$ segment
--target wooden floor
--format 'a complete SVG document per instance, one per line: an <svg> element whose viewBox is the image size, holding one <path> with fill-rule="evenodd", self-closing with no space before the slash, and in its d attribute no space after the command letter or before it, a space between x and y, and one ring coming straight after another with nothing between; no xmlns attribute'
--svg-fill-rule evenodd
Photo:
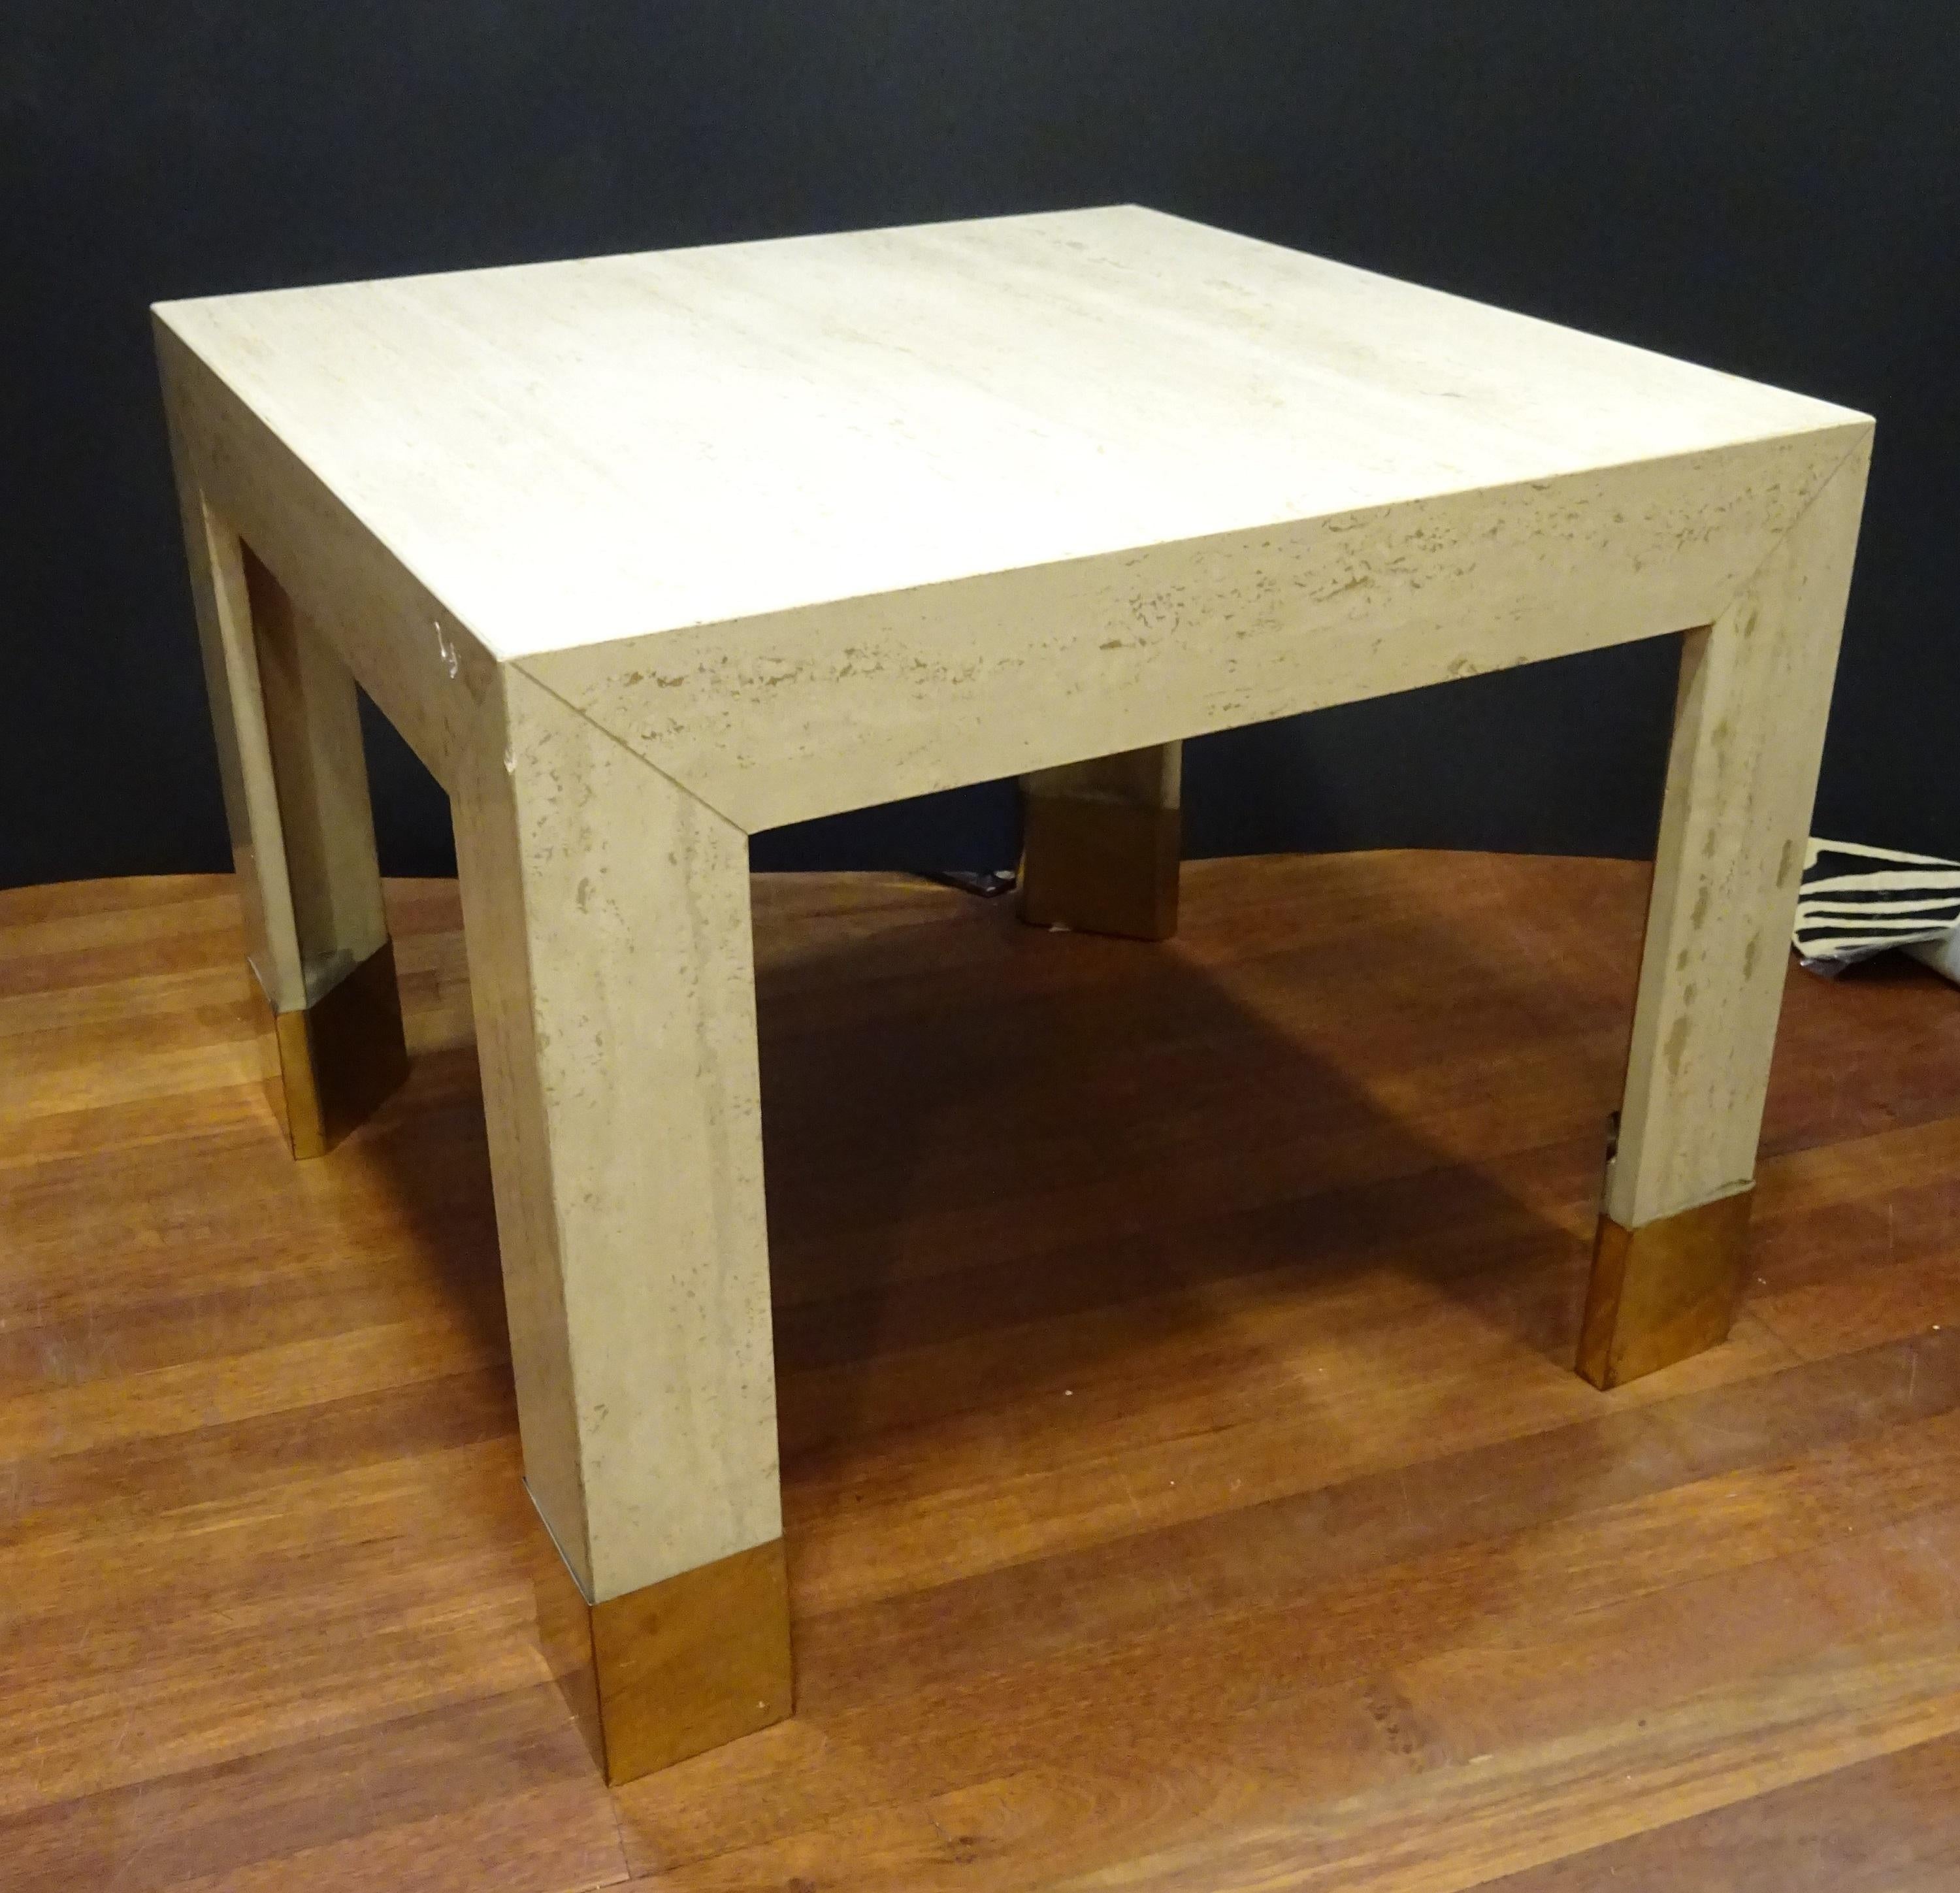
<svg viewBox="0 0 1960 1893"><path fill-rule="evenodd" d="M416 1071L381 1118L323 1163L290 1163L252 1080L232 895L222 879L88 884L0 895L0 1884L7 1888L575 1889L632 1879L673 1889L1131 1888L1950 1890L1960 1863L1960 992L1903 966L1828 985L1793 974L1768 1128L1749 1304L1729 1345L1610 1396L1570 1373L1603 1132L1622 1061L1644 871L1615 863L1382 854L1193 865L1181 938L1161 949L1019 929L1005 905L886 877L759 879L756 904L787 1524L800 1669L795 1720L611 1796L599 1783L536 1652L492 1217L453 886L390 889Z"/></svg>

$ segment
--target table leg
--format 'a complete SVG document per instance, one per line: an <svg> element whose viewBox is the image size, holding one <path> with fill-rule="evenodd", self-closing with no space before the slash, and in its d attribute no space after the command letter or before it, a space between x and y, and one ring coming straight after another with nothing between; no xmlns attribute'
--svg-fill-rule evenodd
<svg viewBox="0 0 1960 1893"><path fill-rule="evenodd" d="M1583 1376L1601 1388L1616 1386L1703 1350L1726 1336L1744 1279L1747 1207L1865 482L1868 444L1835 473L1727 611L1711 626L1687 634L1617 1147L1609 1160L1578 1364Z"/></svg>
<svg viewBox="0 0 1960 1893"><path fill-rule="evenodd" d="M520 671L506 667L466 759L455 797L460 870L527 1481L555 1545L539 1586L539 1621L555 1671L581 1707L609 1780L623 1781L781 1718L791 1701L760 1136L746 836Z"/></svg>
<svg viewBox="0 0 1960 1893"><path fill-rule="evenodd" d="M1033 773L1022 778L1024 829L1020 912L1029 924L1153 940L1167 939L1176 931L1181 850L1181 743L1173 742Z"/></svg>
<svg viewBox="0 0 1960 1893"><path fill-rule="evenodd" d="M268 1093L296 1156L320 1156L371 1112L406 1076L407 1061L393 956L383 905L355 682L329 644L298 611L272 575L192 492L185 495L186 542L250 958L258 989Z"/></svg>

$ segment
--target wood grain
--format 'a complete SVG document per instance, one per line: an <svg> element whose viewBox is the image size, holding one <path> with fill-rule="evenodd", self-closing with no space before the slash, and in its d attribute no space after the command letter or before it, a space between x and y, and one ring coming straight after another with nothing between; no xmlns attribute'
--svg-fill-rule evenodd
<svg viewBox="0 0 1960 1893"><path fill-rule="evenodd" d="M8 1688L0 1698L0 1859L8 1888L580 1888L1201 1887L1914 1888L1949 1885L1959 1856L1960 1667L1960 1004L1930 972L1882 966L1832 985L1792 976L1771 1086L1744 1309L1728 1344L1604 1395L1571 1375L1605 1117L1617 1090L1647 877L1619 864L1396 855L1189 864L1180 937L1163 948L1030 932L998 906L892 877L759 877L753 886L786 1533L800 1677L791 1720L608 1795L540 1654L457 893L441 883L387 889L414 1068L406 1087L327 1159L294 1166L255 1086L237 912L225 879L103 883L0 894L0 1568Z"/></svg>

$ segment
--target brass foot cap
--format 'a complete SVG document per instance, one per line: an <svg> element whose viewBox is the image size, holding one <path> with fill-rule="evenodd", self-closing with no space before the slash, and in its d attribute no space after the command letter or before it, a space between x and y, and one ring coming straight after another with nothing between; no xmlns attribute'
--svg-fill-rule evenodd
<svg viewBox="0 0 1960 1893"><path fill-rule="evenodd" d="M1630 1230L1601 1215L1577 1364L1581 1376L1602 1389L1613 1388L1699 1353L1726 1338L1744 1281L1751 1190L1745 1190Z"/></svg>
<svg viewBox="0 0 1960 1893"><path fill-rule="evenodd" d="M785 1558L780 1538L595 1605L587 1603L547 1533L539 1529L534 1551L534 1582L541 1643L548 1662L607 1783L617 1786L780 1721L791 1713L792 1683Z"/></svg>
<svg viewBox="0 0 1960 1893"><path fill-rule="evenodd" d="M387 941L307 1009L275 1013L259 1001L266 1093L297 1159L321 1156L369 1116L405 1080L409 1068L391 941Z"/></svg>
<svg viewBox="0 0 1960 1893"><path fill-rule="evenodd" d="M1141 805L1110 799L1029 794L1024 798L1024 833L1020 915L1027 924L1155 941L1169 938L1176 931L1181 853L1181 810Z"/></svg>

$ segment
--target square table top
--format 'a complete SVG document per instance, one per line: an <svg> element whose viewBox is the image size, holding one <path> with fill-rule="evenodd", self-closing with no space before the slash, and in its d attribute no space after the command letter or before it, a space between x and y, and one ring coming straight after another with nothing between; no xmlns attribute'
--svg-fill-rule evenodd
<svg viewBox="0 0 1960 1893"><path fill-rule="evenodd" d="M1122 206L224 296L160 304L157 315L498 659L507 660L926 585L1844 427L1864 418L1829 404L1138 207Z"/></svg>

